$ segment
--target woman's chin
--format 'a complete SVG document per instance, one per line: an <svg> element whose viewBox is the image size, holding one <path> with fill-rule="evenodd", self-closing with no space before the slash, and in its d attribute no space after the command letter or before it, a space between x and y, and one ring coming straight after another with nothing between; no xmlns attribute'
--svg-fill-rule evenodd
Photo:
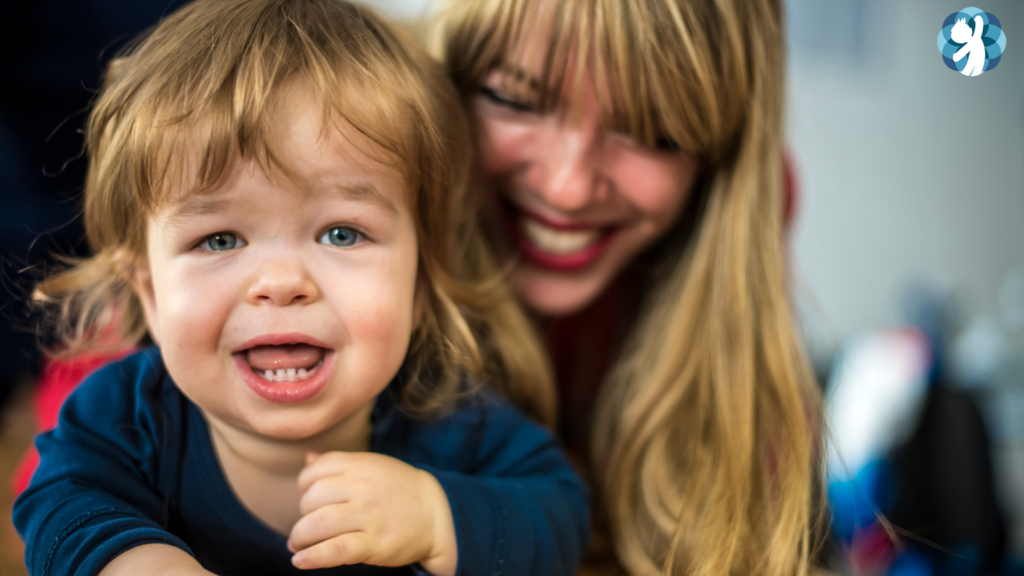
<svg viewBox="0 0 1024 576"><path fill-rule="evenodd" d="M607 286L611 278L599 270L593 270L588 273L569 274L553 272L527 262L521 262L511 275L510 280L513 287L525 307L535 314L546 317L558 317L571 315L585 308L595 300Z"/></svg>

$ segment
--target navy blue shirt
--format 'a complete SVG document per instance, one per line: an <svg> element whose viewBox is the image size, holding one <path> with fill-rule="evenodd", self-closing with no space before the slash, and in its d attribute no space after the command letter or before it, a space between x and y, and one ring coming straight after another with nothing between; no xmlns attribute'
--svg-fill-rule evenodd
<svg viewBox="0 0 1024 576"><path fill-rule="evenodd" d="M14 522L26 545L26 563L33 576L94 575L121 552L146 543L165 543L190 552L207 570L226 575L336 574L341 575L411 573L411 568L394 569L361 565L302 572L291 565L285 539L255 518L236 498L220 467L203 413L179 391L164 367L158 348L151 348L97 371L71 395L61 412L58 427L36 439L41 461L29 487L14 505ZM586 490L547 431L533 423L493 394L482 394L461 403L454 412L436 419L411 419L398 410L391 396L398 381L378 397L372 416L371 451L392 456L434 474L444 488L452 508L459 553L458 575L572 575L586 543L588 514Z"/></svg>

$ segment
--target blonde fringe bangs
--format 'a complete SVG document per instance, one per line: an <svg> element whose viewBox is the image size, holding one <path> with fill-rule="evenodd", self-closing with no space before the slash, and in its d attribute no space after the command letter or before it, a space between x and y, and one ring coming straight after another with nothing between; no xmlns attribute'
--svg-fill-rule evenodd
<svg viewBox="0 0 1024 576"><path fill-rule="evenodd" d="M738 126L746 112L742 96L747 90L736 59L727 47L710 51L710 62L694 56L696 52L717 44L720 33L700 27L678 27L681 23L697 19L691 2L621 2L581 0L536 1L526 0L447 0L441 8L430 41L432 51L443 58L462 95L475 95L485 76L496 68L506 68L506 89L517 95L536 88L538 107L544 112L557 106L567 85L578 90L586 72L596 87L608 130L631 136L643 145L654 146L660 138L670 139L681 148L707 161L716 162L726 157L734 146ZM533 61L537 54L543 55L539 77L531 78L518 64Z"/></svg>
<svg viewBox="0 0 1024 576"><path fill-rule="evenodd" d="M322 105L322 137L327 144L341 122L354 128L364 153L404 175L414 210L421 256L416 302L419 316L406 363L411 377L405 389L407 410L426 414L442 408L465 389L465 380L490 378L498 389L523 402L530 414L550 424L554 412L553 389L546 361L525 318L515 306L480 239L469 191L474 158L468 124L448 81L429 58L370 11L340 0L199 0L172 14L113 62L87 123L86 136L90 161L85 193L85 228L95 257L70 263L70 268L45 280L35 289L34 300L46 309L57 334L52 353L63 356L103 352L139 342L146 335L145 320L128 280L134 266L145 265L145 220L157 207L184 194L201 194L218 187L236 162L253 162L270 177L290 177L288 167L279 162L269 130L280 95L293 83L302 83Z"/></svg>
<svg viewBox="0 0 1024 576"><path fill-rule="evenodd" d="M819 393L797 334L789 299L782 216L782 152L784 61L781 3L776 0L454 0L442 6L432 42L466 101L477 94L486 74L503 67L519 90L537 89L542 111L552 109L587 72L602 103L608 127L649 145L666 136L700 159L702 175L689 203L693 220L683 219L658 252L654 288L618 362L603 388L594 425L594 472L620 562L632 575L789 576L809 573L822 538L823 510L818 442L822 420ZM519 69L522 62L538 62L543 55L541 77L532 80Z"/></svg>

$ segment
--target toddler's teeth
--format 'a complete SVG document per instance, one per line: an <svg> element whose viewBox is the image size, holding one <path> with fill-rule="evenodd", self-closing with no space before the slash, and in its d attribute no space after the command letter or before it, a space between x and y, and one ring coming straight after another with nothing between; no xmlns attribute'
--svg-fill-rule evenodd
<svg viewBox="0 0 1024 576"><path fill-rule="evenodd" d="M284 381L286 374L284 369L278 369L276 375L278 381Z"/></svg>
<svg viewBox="0 0 1024 576"><path fill-rule="evenodd" d="M287 375L289 380L291 381L295 381L296 371L294 368L291 368L287 369Z"/></svg>
<svg viewBox="0 0 1024 576"><path fill-rule="evenodd" d="M264 375L267 380L273 381L274 379L274 373L273 371L268 369L269 370L266 370Z"/></svg>
<svg viewBox="0 0 1024 576"><path fill-rule="evenodd" d="M300 378L304 378L307 376L307 372L305 368L300 368L297 373Z"/></svg>

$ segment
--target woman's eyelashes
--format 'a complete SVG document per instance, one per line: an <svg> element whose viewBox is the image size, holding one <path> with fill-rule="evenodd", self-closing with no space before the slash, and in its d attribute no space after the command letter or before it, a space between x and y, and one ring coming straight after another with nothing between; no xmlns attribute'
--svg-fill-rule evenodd
<svg viewBox="0 0 1024 576"><path fill-rule="evenodd" d="M678 142L671 138L663 135L657 136L651 141L645 141L631 135L625 131L617 131L609 135L609 142L628 150L645 153L646 154L654 153L660 156L682 154L687 153Z"/></svg>
<svg viewBox="0 0 1024 576"><path fill-rule="evenodd" d="M532 103L520 101L509 95L497 89L484 85L479 90L482 96L491 103L515 112L534 114L538 113L537 107ZM659 135L654 140L652 144L641 146L659 152L682 152L683 150L677 141L666 135ZM631 139L630 135L622 134L627 138Z"/></svg>
<svg viewBox="0 0 1024 576"><path fill-rule="evenodd" d="M654 142L654 149L663 152L681 152L682 148L675 139L663 135L656 138Z"/></svg>
<svg viewBox="0 0 1024 576"><path fill-rule="evenodd" d="M366 240L366 237L360 232L352 228L344 226L333 226L326 231L317 239L320 244L328 245L338 247L349 247L354 246Z"/></svg>
<svg viewBox="0 0 1024 576"><path fill-rule="evenodd" d="M509 95L496 89L484 85L480 87L480 93L490 102L517 112L532 113L536 113L536 107L530 103L520 101Z"/></svg>

